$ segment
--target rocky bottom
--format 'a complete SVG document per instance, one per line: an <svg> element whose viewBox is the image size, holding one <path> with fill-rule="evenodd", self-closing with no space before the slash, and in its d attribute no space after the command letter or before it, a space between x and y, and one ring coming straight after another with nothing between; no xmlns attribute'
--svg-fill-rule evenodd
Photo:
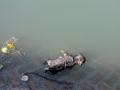
<svg viewBox="0 0 120 90"><path fill-rule="evenodd" d="M84 65L82 67L76 66L72 69L65 70L54 75L44 73L41 62L42 59L40 59L38 64L35 64L37 63L31 61L28 59L22 60L24 59L18 56L11 56L7 61L7 62L4 67L0 72L0 90L120 90L120 70L113 70L107 69L102 67L102 65L94 62L95 61L88 62ZM23 73L27 73L25 72L31 72L29 75L29 80L26 82L20 80L21 77Z"/></svg>

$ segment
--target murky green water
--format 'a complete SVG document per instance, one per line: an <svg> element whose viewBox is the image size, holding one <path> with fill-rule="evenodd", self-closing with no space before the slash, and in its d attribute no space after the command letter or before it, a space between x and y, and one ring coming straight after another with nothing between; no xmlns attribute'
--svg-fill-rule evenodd
<svg viewBox="0 0 120 90"><path fill-rule="evenodd" d="M19 43L18 41L19 46L29 51L29 53L33 53L35 55L45 55L52 56L58 54L61 49L64 49L74 53L75 51L76 53L80 51L84 53L87 56L88 60L95 60L99 63L110 64L115 64L119 65L120 61L119 62L120 56L119 54L120 52L119 48L120 44L120 39L119 41L120 35L120 24L120 7L119 5L120 1L116 0L83 0L84 1L76 0L77 1L68 0L64 1L50 0L35 0L37 1L29 0L4 0L0 1L0 43L1 43L5 40L6 40L12 36L15 36L19 38Z"/></svg>

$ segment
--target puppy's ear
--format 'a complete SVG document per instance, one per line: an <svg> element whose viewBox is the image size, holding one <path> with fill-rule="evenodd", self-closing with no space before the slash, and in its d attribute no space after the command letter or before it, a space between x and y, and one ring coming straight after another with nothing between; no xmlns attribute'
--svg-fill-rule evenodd
<svg viewBox="0 0 120 90"><path fill-rule="evenodd" d="M86 59L85 56L83 62L81 66L86 63Z"/></svg>

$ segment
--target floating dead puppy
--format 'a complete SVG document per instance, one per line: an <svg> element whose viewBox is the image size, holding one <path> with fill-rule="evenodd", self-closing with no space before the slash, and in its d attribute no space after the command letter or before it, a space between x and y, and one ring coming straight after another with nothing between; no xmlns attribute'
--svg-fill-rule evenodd
<svg viewBox="0 0 120 90"><path fill-rule="evenodd" d="M71 68L75 65L80 65L81 66L85 63L86 59L83 54L80 53L80 54L74 56L69 54L66 52L62 51L63 55L63 57L60 57L54 60L50 60L46 61L47 66L46 67L44 70L46 71L44 72L52 72L50 73L56 74L58 72L63 70L67 68Z"/></svg>

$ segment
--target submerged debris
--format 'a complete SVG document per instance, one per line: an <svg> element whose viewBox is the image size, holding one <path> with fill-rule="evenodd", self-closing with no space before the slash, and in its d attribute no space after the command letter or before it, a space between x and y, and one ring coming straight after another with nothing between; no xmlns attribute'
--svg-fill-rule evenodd
<svg viewBox="0 0 120 90"><path fill-rule="evenodd" d="M29 76L25 75L24 74L21 78L21 80L26 82L27 81L29 80Z"/></svg>

